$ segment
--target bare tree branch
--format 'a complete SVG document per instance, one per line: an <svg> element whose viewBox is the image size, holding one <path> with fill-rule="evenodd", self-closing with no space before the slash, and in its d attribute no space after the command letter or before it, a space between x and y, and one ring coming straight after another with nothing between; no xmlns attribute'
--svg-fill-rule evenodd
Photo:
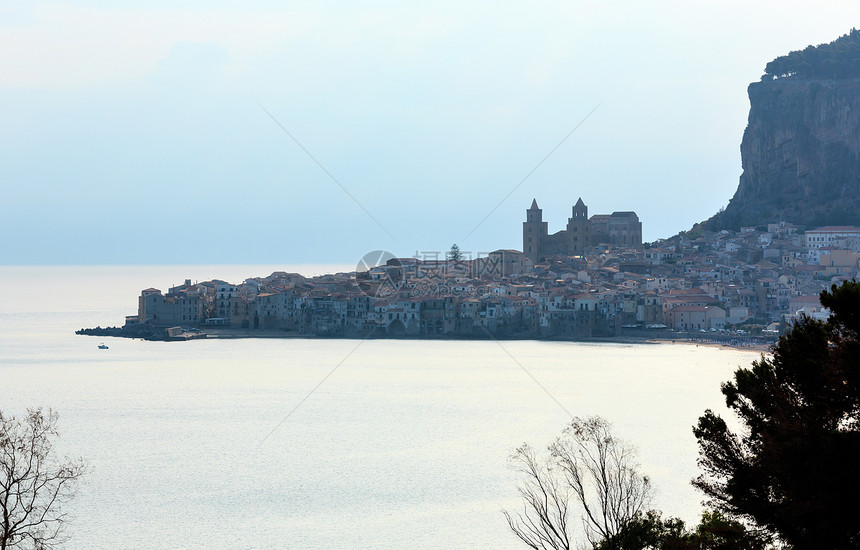
<svg viewBox="0 0 860 550"><path fill-rule="evenodd" d="M53 451L52 439L57 436L56 426L58 414L50 410L46 413L38 409L29 411L24 420L4 416L0 411L0 550L19 549L50 550L63 541L62 530L68 518L62 506L74 497L76 484L85 472L86 467L83 460L57 459Z"/></svg>
<svg viewBox="0 0 860 550"><path fill-rule="evenodd" d="M505 510L504 514L510 527L517 537L533 550L569 550L571 546L571 538L568 529L568 491L552 473L551 465L547 460L541 461L527 443L516 450L511 459L512 465L525 477L518 490L524 501L522 512L512 513Z"/></svg>
<svg viewBox="0 0 860 550"><path fill-rule="evenodd" d="M504 511L509 526L518 538L534 550L570 550L575 539L569 521L572 506L579 512L584 537L593 548L602 543L604 548L615 549L618 536L627 525L644 510L650 500L651 488L649 478L638 473L634 449L612 435L610 422L595 416L584 418L574 418L556 441L549 446L549 457L540 460L527 444L517 449L511 460L513 465L524 477L518 489L523 499L523 511L516 513Z"/></svg>

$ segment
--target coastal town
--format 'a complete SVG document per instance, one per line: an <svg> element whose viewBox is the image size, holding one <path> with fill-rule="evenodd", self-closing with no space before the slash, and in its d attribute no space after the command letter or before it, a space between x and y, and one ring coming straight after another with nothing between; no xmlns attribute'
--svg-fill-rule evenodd
<svg viewBox="0 0 860 550"><path fill-rule="evenodd" d="M566 229L550 235L535 200L527 211L523 227L523 250L503 249L483 254L463 252L456 245L445 251L418 251L406 259L379 251L366 257L355 271L307 277L297 273L277 272L236 283L221 280L187 281L166 291L148 287L140 294L137 314L127 317L120 335L170 339L185 339L210 335L270 335L318 337L522 338L583 339L626 336L659 338L668 334L726 343L756 339L773 340L801 314L827 319L817 295L832 284L857 277L860 258L860 227L828 226L804 230L785 222L718 232L692 231L652 243L641 243L641 223L633 211L590 216L581 198L575 205Z"/></svg>

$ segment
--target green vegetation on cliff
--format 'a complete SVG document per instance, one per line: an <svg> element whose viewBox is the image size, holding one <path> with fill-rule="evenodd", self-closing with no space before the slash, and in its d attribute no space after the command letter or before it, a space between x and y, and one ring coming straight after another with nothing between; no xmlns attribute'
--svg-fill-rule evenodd
<svg viewBox="0 0 860 550"><path fill-rule="evenodd" d="M811 45L802 50L793 51L786 55L778 57L766 65L765 74L761 80L766 80L791 77L805 79L835 79L860 78L860 31L852 28L850 32L829 43L816 46Z"/></svg>

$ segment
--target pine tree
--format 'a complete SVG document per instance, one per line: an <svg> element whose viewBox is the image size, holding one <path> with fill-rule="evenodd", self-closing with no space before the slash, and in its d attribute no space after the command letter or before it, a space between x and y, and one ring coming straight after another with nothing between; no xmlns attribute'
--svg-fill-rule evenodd
<svg viewBox="0 0 860 550"><path fill-rule="evenodd" d="M754 362L751 369L741 368L734 373L734 380L722 385L727 405L739 418L742 428L737 433L729 429L725 421L710 410L706 411L694 429L700 450L700 465L705 472L692 482L709 497L711 505L733 517L749 520L778 537L792 548L860 548L860 526L856 513L860 484L860 470L857 466L860 449L860 283L852 281L821 293L821 303L833 313L826 323L804 317L775 345L772 356Z"/></svg>

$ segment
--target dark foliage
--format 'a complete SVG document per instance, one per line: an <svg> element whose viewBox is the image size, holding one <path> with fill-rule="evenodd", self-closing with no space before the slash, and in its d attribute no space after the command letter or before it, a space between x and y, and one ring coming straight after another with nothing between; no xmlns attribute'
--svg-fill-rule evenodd
<svg viewBox="0 0 860 550"><path fill-rule="evenodd" d="M616 536L602 541L594 546L595 550L640 550L654 548L665 548L669 544L682 540L685 534L683 521L676 518L671 518L667 520L663 520L659 512L651 510L644 514L639 514L625 526L623 530Z"/></svg>
<svg viewBox="0 0 860 550"><path fill-rule="evenodd" d="M760 534L749 530L741 523L726 518L718 512L705 512L700 523L694 532L690 533L678 546L666 545L667 550L675 548L679 549L724 550L762 550L768 547L769 538Z"/></svg>
<svg viewBox="0 0 860 550"><path fill-rule="evenodd" d="M604 540L595 546L595 550L608 550L615 548L622 550L645 550L649 549L672 550L764 550L767 546L767 540L750 531L741 523L726 518L717 512L705 512L699 525L692 531L686 531L683 521L677 518L671 518L664 520L659 512L653 510L643 514L639 514L634 520L627 524L624 530L612 540Z"/></svg>
<svg viewBox="0 0 860 550"><path fill-rule="evenodd" d="M458 245L457 244L453 244L447 254L447 259L452 262L458 263L463 260L463 254Z"/></svg>
<svg viewBox="0 0 860 550"><path fill-rule="evenodd" d="M830 43L817 46L809 46L803 50L793 51L788 54L777 58L767 64L763 80L791 77L807 79L823 78L828 79L839 79L860 77L860 31L853 29L848 33Z"/></svg>
<svg viewBox="0 0 860 550"><path fill-rule="evenodd" d="M860 491L860 470L857 466L860 444L860 283L853 281L821 293L821 302L833 312L827 323L804 318L775 345L772 358L763 357L748 368L737 369L733 380L721 386L727 405L739 418L743 428L737 433L730 430L724 420L711 411L706 411L694 429L700 448L700 466L704 473L692 482L709 497L711 505L731 516L750 520L794 548L860 548L860 523L857 519L855 502Z"/></svg>

